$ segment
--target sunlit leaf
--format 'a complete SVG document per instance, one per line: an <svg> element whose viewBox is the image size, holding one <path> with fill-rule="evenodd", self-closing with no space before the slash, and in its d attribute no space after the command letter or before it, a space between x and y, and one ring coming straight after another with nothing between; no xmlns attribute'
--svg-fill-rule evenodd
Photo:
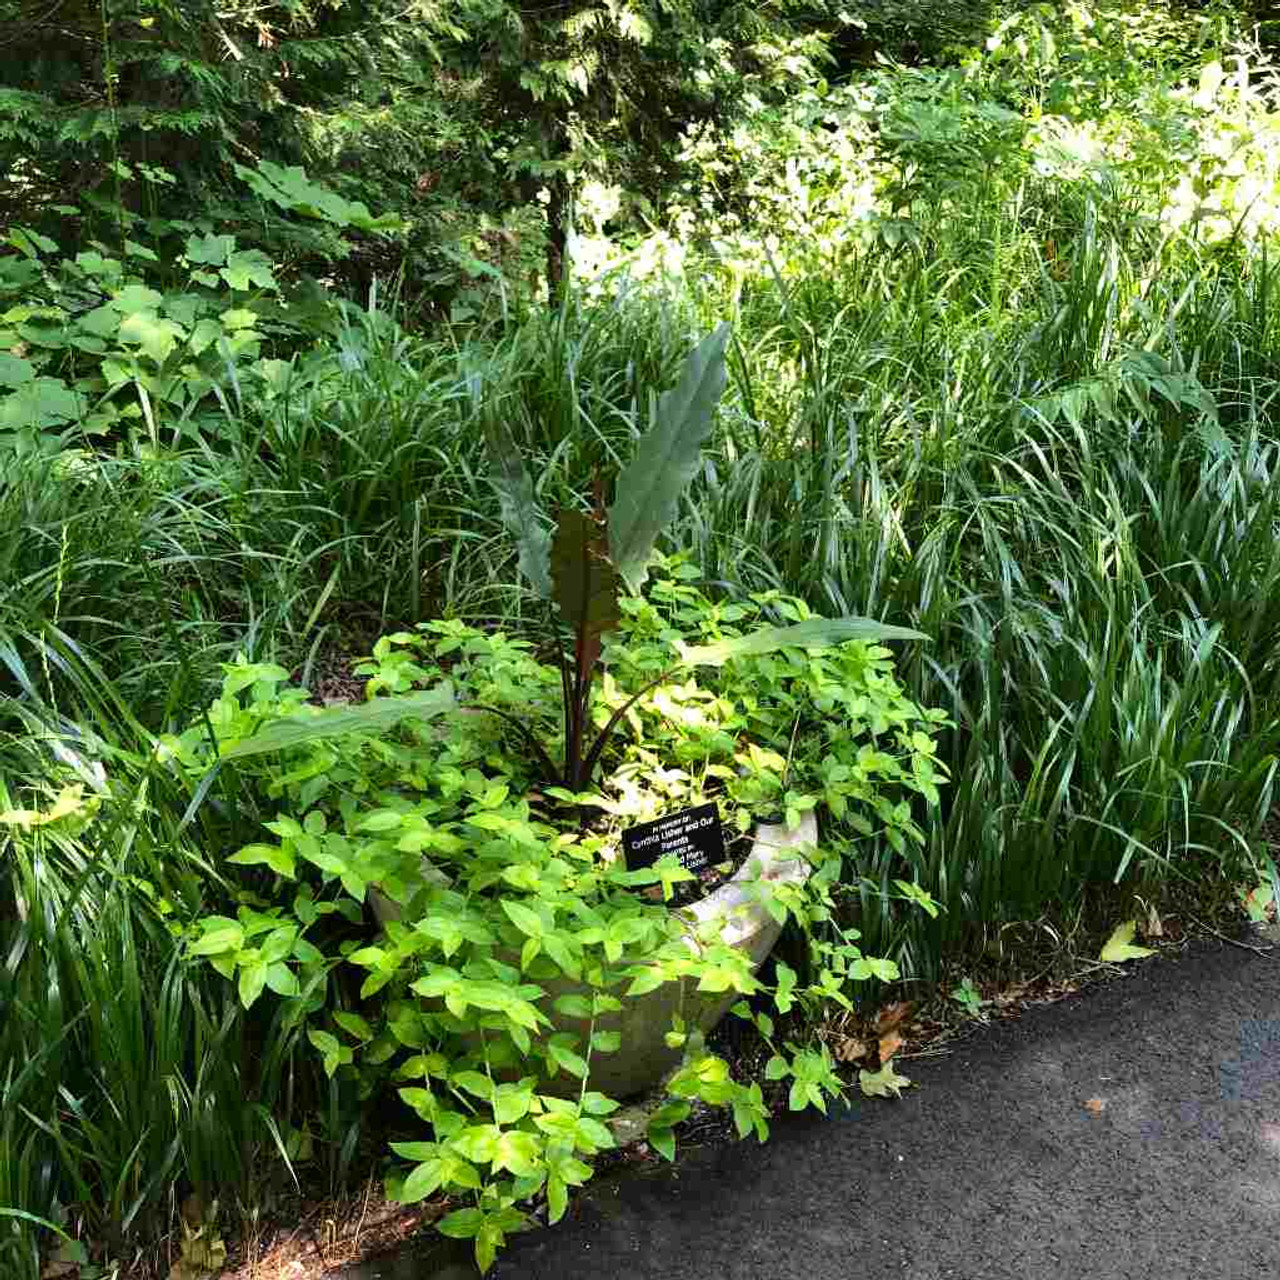
<svg viewBox="0 0 1280 1280"><path fill-rule="evenodd" d="M1100 957L1104 963L1122 963L1129 960L1141 958L1154 954L1151 949L1131 944L1136 932L1137 924L1136 920L1129 920L1118 926L1112 934L1103 948Z"/></svg>
<svg viewBox="0 0 1280 1280"><path fill-rule="evenodd" d="M319 709L310 715L285 717L269 725L256 735L236 743L222 752L223 758L231 759L281 750L320 740L361 732L383 732L405 719L432 719L454 708L455 701L451 685L443 683L430 690L410 695L380 698L354 706L343 705Z"/></svg>
<svg viewBox="0 0 1280 1280"><path fill-rule="evenodd" d="M678 384L660 397L652 426L637 444L632 460L617 477L614 502L609 512L609 546L613 562L630 587L637 591L647 578L647 566L657 537L676 514L679 500L698 469L703 444L712 430L715 410L726 382L725 351L731 329L724 323L699 343L686 359Z"/></svg>
<svg viewBox="0 0 1280 1280"><path fill-rule="evenodd" d="M786 648L824 648L855 640L877 642L888 640L928 640L927 636L911 629L889 625L866 618L848 616L833 619L813 618L796 624L763 628L745 636L728 638L703 646L678 645L682 663L693 666L719 666L733 659L749 656L761 656Z"/></svg>

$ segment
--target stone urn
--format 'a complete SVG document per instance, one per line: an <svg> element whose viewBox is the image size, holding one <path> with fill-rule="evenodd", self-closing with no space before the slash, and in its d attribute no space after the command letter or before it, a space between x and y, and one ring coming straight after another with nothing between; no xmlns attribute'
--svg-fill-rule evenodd
<svg viewBox="0 0 1280 1280"><path fill-rule="evenodd" d="M624 1000L622 1010L597 1017L594 1030L619 1032L621 1044L617 1052L591 1055L589 1087L617 1099L649 1091L680 1062L683 1050L669 1047L664 1039L678 1013L687 1028L709 1033L742 995L734 990L712 993L698 992L693 980L671 981L642 996ZM748 956L753 973L765 962L781 931L781 926L748 892L747 885L757 878L778 883L804 883L813 869L800 850L817 843L817 822L809 812L794 830L782 825L757 825L749 854L731 879L699 901L677 912L690 923L683 940L695 952L714 929L718 940ZM557 1014L552 1005L560 996L572 994L590 995L592 989L565 976L539 982L547 994L538 1002L558 1031L572 1031L586 1037L589 1023ZM371 885L370 902L381 924L400 918L401 908ZM568 1076L564 1088L576 1094L581 1082ZM555 1094L559 1077L543 1084L542 1091Z"/></svg>

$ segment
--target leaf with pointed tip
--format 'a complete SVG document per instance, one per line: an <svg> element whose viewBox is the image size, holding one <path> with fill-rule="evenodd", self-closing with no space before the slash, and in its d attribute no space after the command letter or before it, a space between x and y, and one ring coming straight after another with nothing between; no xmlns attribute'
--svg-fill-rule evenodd
<svg viewBox="0 0 1280 1280"><path fill-rule="evenodd" d="M735 658L766 655L783 648L825 648L854 640L874 642L897 639L928 640L928 636L917 631L855 616L846 616L834 619L812 618L796 624L763 628L744 636L726 638L704 646L678 645L682 663L693 666L719 666Z"/></svg>
<svg viewBox="0 0 1280 1280"><path fill-rule="evenodd" d="M647 577L647 565L658 535L675 515L679 499L697 471L703 444L712 429L714 412L726 382L725 351L731 328L723 323L688 355L678 384L661 395L649 431L639 440L632 460L617 478L614 503L609 513L610 548L614 564L631 589L638 590Z"/></svg>
<svg viewBox="0 0 1280 1280"><path fill-rule="evenodd" d="M584 680L588 678L600 653L602 636L617 626L620 620L618 573L609 559L601 525L591 516L575 510L561 510L551 550L551 569L555 599L563 622L574 634L578 670Z"/></svg>
<svg viewBox="0 0 1280 1280"><path fill-rule="evenodd" d="M384 697L354 706L342 705L323 708L310 715L286 717L270 724L258 733L235 744L221 753L225 760L276 751L316 741L357 732L384 731L404 719L431 719L452 710L456 705L452 687L445 682L429 690L406 696Z"/></svg>
<svg viewBox="0 0 1280 1280"><path fill-rule="evenodd" d="M540 598L549 599L551 595L550 552L551 538L535 496L532 481L513 437L504 425L490 422L484 432L492 482L498 494L503 524L517 543L519 568Z"/></svg>
<svg viewBox="0 0 1280 1280"><path fill-rule="evenodd" d="M909 1077L898 1075L890 1063L886 1063L875 1073L862 1069L859 1073L859 1086L865 1096L900 1097L902 1088L911 1084Z"/></svg>
<svg viewBox="0 0 1280 1280"><path fill-rule="evenodd" d="M1128 960L1142 958L1154 954L1151 949L1131 944L1136 932L1136 920L1130 920L1118 926L1108 940L1101 952L1100 959L1107 963L1120 963Z"/></svg>

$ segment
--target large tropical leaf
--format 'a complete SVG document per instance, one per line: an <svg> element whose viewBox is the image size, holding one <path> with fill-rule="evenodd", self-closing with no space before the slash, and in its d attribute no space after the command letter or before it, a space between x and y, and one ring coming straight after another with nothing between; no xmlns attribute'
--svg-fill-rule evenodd
<svg viewBox="0 0 1280 1280"><path fill-rule="evenodd" d="M551 597L550 554L550 534L535 496L533 485L519 450L509 430L501 424L491 423L486 427L485 436L492 482L499 496L502 521L517 543L519 568L540 598L546 599Z"/></svg>
<svg viewBox="0 0 1280 1280"><path fill-rule="evenodd" d="M877 642L896 639L929 640L927 635L911 629L884 624L874 620L855 616L847 616L833 619L813 618L793 625L762 628L745 636L723 639L704 646L678 645L682 663L691 666L719 666L734 658L768 654L784 648L823 648L854 640Z"/></svg>
<svg viewBox="0 0 1280 1280"><path fill-rule="evenodd" d="M679 499L696 472L703 444L712 429L714 412L726 382L725 351L731 328L723 323L688 355L679 383L660 397L651 427L638 443L632 460L617 478L614 503L609 512L609 536L613 562L631 589L638 590L647 577L647 566L656 538L675 515Z"/></svg>
<svg viewBox="0 0 1280 1280"><path fill-rule="evenodd" d="M432 719L455 708L456 704L452 688L446 681L429 690L410 695L378 698L361 704L326 707L311 714L286 717L269 725L259 733L235 744L221 753L224 760L277 751L315 741L360 732L382 731L405 719Z"/></svg>
<svg viewBox="0 0 1280 1280"><path fill-rule="evenodd" d="M602 635L617 626L620 619L618 573L608 557L604 531L600 523L591 516L575 510L564 510L560 512L551 550L551 568L554 596L563 622L574 634L578 672L587 679L600 653Z"/></svg>

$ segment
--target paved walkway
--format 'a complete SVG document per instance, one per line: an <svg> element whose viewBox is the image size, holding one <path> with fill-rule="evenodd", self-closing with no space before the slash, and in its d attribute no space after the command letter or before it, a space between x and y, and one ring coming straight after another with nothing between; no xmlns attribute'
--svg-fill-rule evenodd
<svg viewBox="0 0 1280 1280"><path fill-rule="evenodd" d="M836 1280L906 1276L910 1280L1239 1280L1280 1277L1280 951L1263 956L1220 943L1199 944L1183 956L1143 962L1123 979L978 1031L945 1056L906 1062L901 1068L919 1084L899 1102L858 1102L828 1119L792 1117L776 1122L771 1141L691 1151L675 1170L628 1178L588 1193L560 1226L516 1239L490 1274L497 1280ZM388 1280L423 1280L460 1273L405 1258L367 1270Z"/></svg>

